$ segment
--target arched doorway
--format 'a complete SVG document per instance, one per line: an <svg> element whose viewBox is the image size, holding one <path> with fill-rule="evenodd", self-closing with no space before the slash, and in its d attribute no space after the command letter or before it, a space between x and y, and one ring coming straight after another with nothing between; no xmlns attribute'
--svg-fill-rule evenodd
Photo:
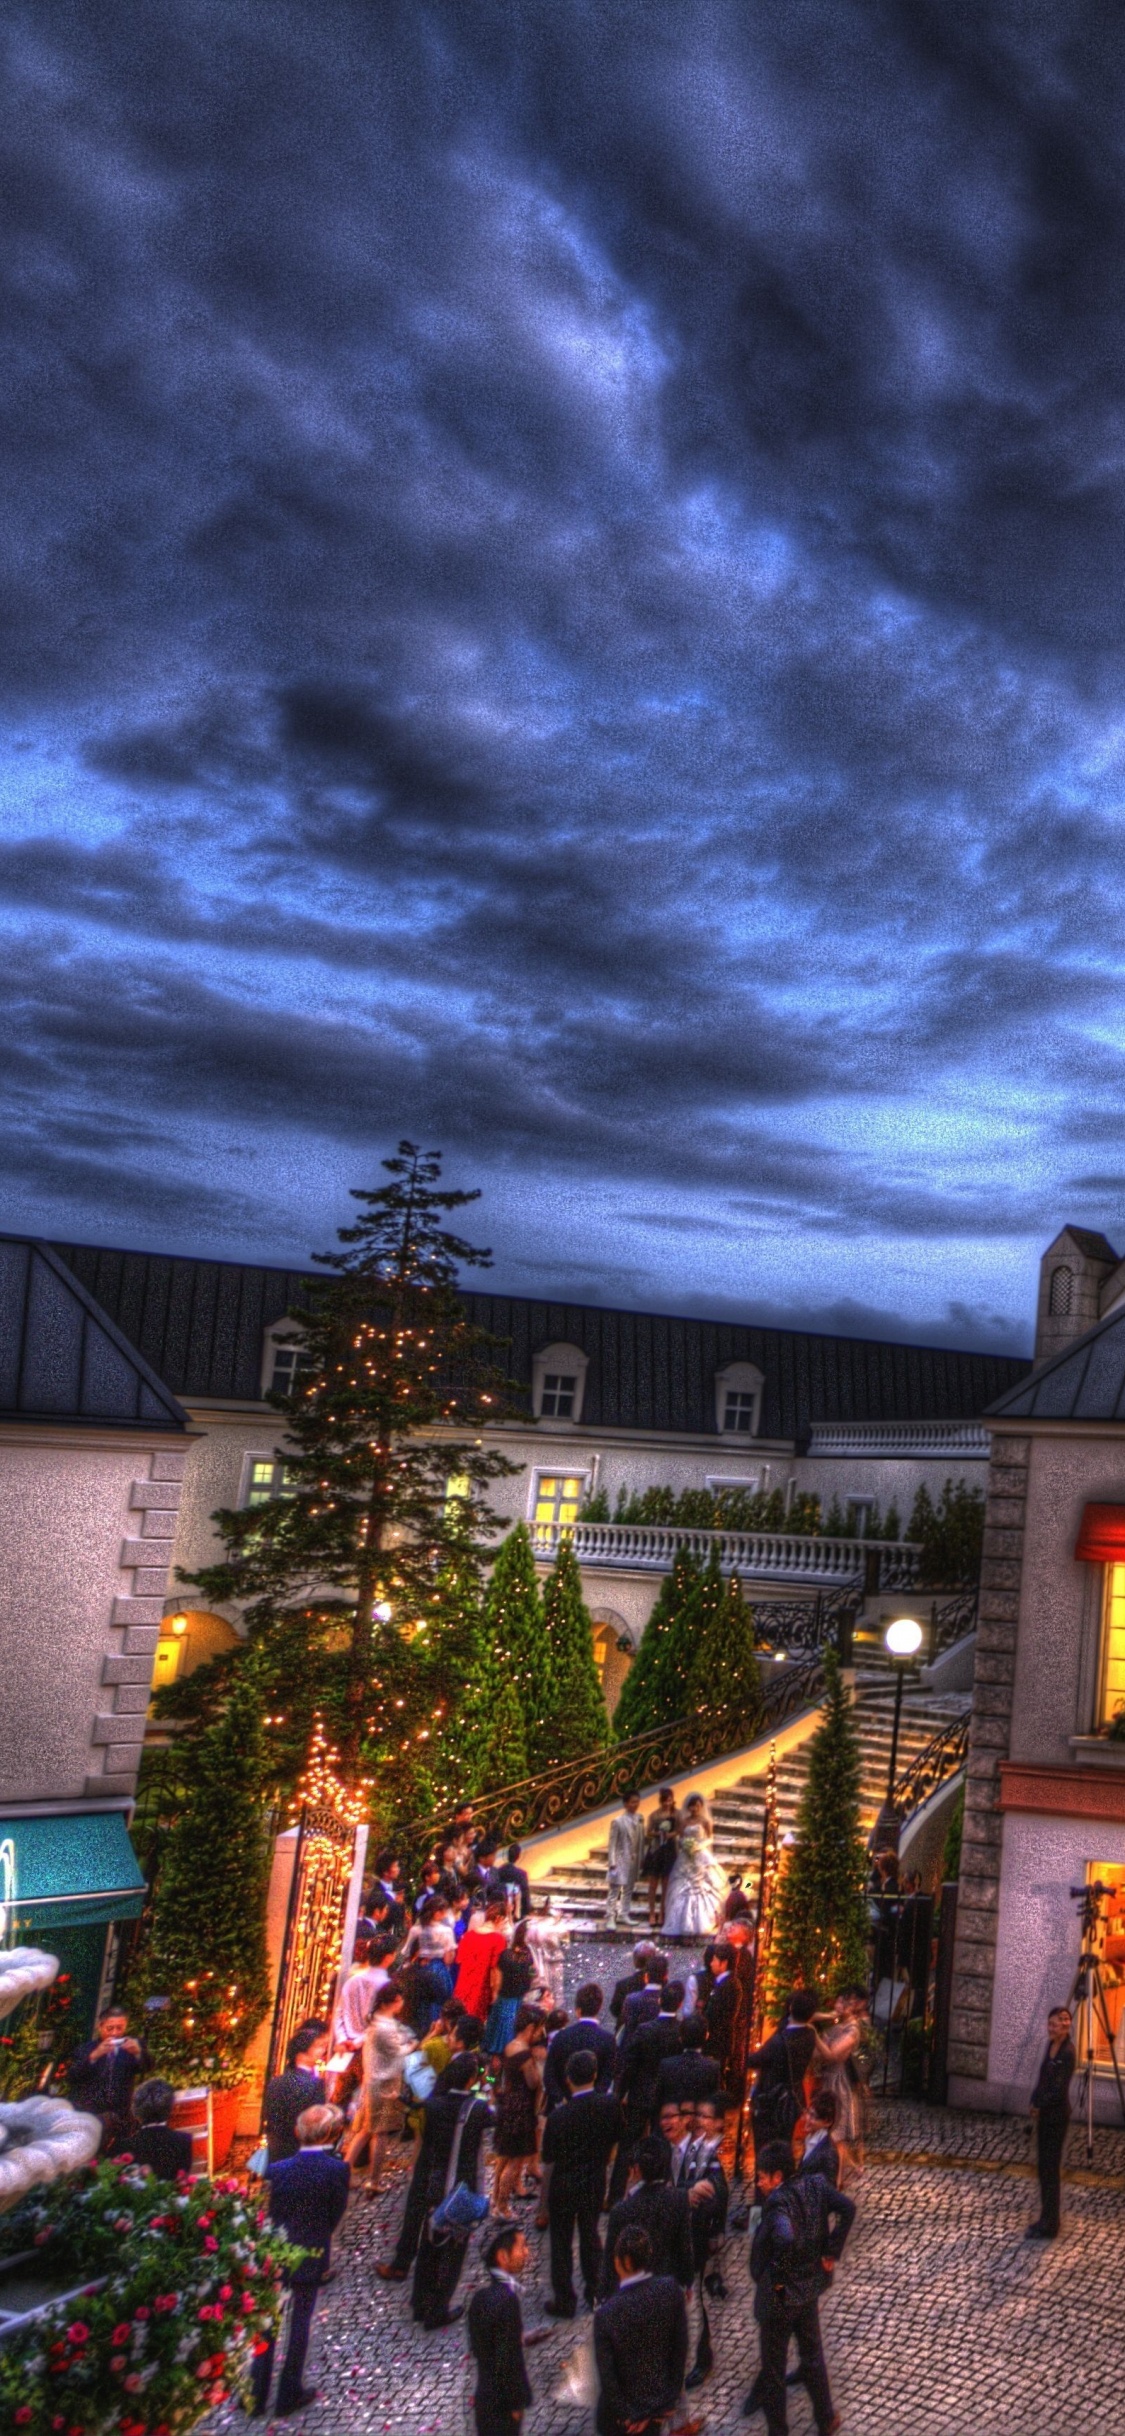
<svg viewBox="0 0 1125 2436"><path fill-rule="evenodd" d="M594 1654L608 1713L612 1718L634 1655L632 1642L623 1618L611 1609L599 1608L592 1613Z"/></svg>

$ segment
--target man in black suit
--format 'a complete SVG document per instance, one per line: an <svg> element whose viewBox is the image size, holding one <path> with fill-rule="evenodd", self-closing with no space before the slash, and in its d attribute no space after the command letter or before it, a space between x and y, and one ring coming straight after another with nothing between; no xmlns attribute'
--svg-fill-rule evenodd
<svg viewBox="0 0 1125 2436"><path fill-rule="evenodd" d="M668 1975L667 1957L653 1952L643 1966L643 1984L626 1996L621 2011L617 2043L617 2072L620 2076L629 2047L643 2023L657 2018L660 2008L661 1992Z"/></svg>
<svg viewBox="0 0 1125 2436"><path fill-rule="evenodd" d="M816 1989L802 1989L791 1994L784 2022L761 2047L748 2053L747 2068L757 2076L751 2098L751 2112L756 2152L773 2140L792 2140L795 2124L803 2109L802 2085L819 2044L811 2022L819 2008L819 1995Z"/></svg>
<svg viewBox="0 0 1125 2436"><path fill-rule="evenodd" d="M713 2352L704 2289L723 2299L727 2291L717 2267L712 2269L712 2256L725 2231L730 2191L720 2158L726 2119L726 2099L722 2092L705 2096L696 2103L692 2132L681 2168L678 2188L687 2196L691 2229L694 2277L698 2282L699 2333L693 2365L685 2384L690 2391L702 2384L713 2368Z"/></svg>
<svg viewBox="0 0 1125 2436"><path fill-rule="evenodd" d="M667 2055L660 2064L656 2081L653 2112L658 2116L661 2105L670 2100L694 2105L700 2097L712 2095L719 2089L721 2077L719 2064L715 2058L704 2053L706 2026L703 2016L696 2012L680 2023L681 2052Z"/></svg>
<svg viewBox="0 0 1125 2436"><path fill-rule="evenodd" d="M429 2118L424 2107L422 2137L414 2165L395 2251L390 2260L376 2261L375 2272L383 2282L404 2282L415 2259L429 2205L429 2188L437 2166L443 2172L449 2156L448 2146L440 2147L445 2138L446 2117L441 2113ZM463 2086L461 2081L448 2078L458 2058L478 2054L484 2026L478 2017L465 2013L458 2018L452 2032L450 2062L439 2075L430 2096L443 2095Z"/></svg>
<svg viewBox="0 0 1125 2436"><path fill-rule="evenodd" d="M530 1914L531 1907L530 1884L528 1873L520 1866L521 1847L517 1842L507 1846L507 1859L495 1872L499 1886L514 1888L516 1892L518 1917L522 1919Z"/></svg>
<svg viewBox="0 0 1125 2436"><path fill-rule="evenodd" d="M127 2134L125 2145L136 2163L145 2166L160 2179L175 2180L179 2174L190 2174L195 2160L191 2132L173 2130L170 2120L176 2094L172 2085L163 2079L153 2078L141 2083L134 2093L133 2110L135 2128Z"/></svg>
<svg viewBox="0 0 1125 2436"><path fill-rule="evenodd" d="M594 2053L597 2063L597 2088L604 2093L611 2087L616 2059L616 2045L613 2035L599 2020L604 2000L602 1989L595 1983L587 1982L576 1993L577 2018L558 2031L549 2042L543 2080L547 2114L566 2098L566 2067L574 2054L584 2051Z"/></svg>
<svg viewBox="0 0 1125 2436"><path fill-rule="evenodd" d="M649 2238L652 2251L652 2272L657 2276L672 2275L685 2289L691 2285L693 2270L692 2224L687 2188L673 2188L668 2178L667 2145L661 2138L648 2136L639 2141L625 2194L610 2210L599 2282L599 2299L608 2299L617 2288L616 2252L618 2237L628 2223L642 2225Z"/></svg>
<svg viewBox="0 0 1125 2436"><path fill-rule="evenodd" d="M733 1946L724 1939L717 1942L711 1950L710 1965L710 1982L703 2011L706 2025L706 2051L718 2064L721 2081L726 2082L730 2059L738 1990L733 1968L735 1956Z"/></svg>
<svg viewBox="0 0 1125 2436"><path fill-rule="evenodd" d="M296 2029L288 2045L286 2070L267 2082L263 2103L263 2122L270 2165L281 2162L298 2154L297 2120L307 2108L325 2102L325 2083L315 2066L323 2060L327 2041L326 2023L310 2019Z"/></svg>
<svg viewBox="0 0 1125 2436"><path fill-rule="evenodd" d="M522 2319L517 2280L527 2265L527 2239L520 2225L504 2220L493 2229L484 2245L483 2258L490 2280L475 2292L468 2306L467 2331L477 2373L474 2408L477 2436L517 2436L532 2393L524 2362Z"/></svg>
<svg viewBox="0 0 1125 2436"><path fill-rule="evenodd" d="M100 2119L103 2126L103 2149L110 2152L128 2144L127 2135L131 2118L133 2090L138 2079L149 2067L149 2053L144 2041L130 2033L128 2018L122 2006L111 2006L97 2021L94 2037L73 2050L67 2069L67 2081L71 2102L81 2111Z"/></svg>
<svg viewBox="0 0 1125 2436"><path fill-rule="evenodd" d="M285 2238L310 2253L285 2277L291 2292L289 2338L278 2384L275 2411L278 2418L291 2415L315 2400L316 2389L303 2386L303 2370L317 2296L330 2264L332 2235L344 2214L349 2196L350 2172L333 2147L344 2121L338 2108L316 2104L302 2112L296 2127L298 2154L266 2167L270 2217ZM252 2367L253 2416L266 2412L276 2339L271 2336Z"/></svg>
<svg viewBox="0 0 1125 2436"><path fill-rule="evenodd" d="M427 2216L445 2196L454 2143L461 2126L456 2178L472 2191L477 2190L482 2143L493 2114L485 2099L474 2096L480 2069L479 2053L454 2056L424 2106L423 2142L430 2158L425 2193L427 2215L418 2250L411 2296L412 2317L428 2332L449 2325L462 2315L463 2304L453 2305L453 2297L465 2259L467 2242L456 2236L433 2241Z"/></svg>
<svg viewBox="0 0 1125 2436"><path fill-rule="evenodd" d="M655 2104L656 2081L662 2061L679 2050L681 2027L678 2016L684 1995L683 1982L667 1979L659 1990L659 2009L655 2019L642 2022L628 2043L619 2067L618 2096L623 2108L623 2130L609 2191L609 2202L611 2209L624 2192L627 2171L638 2142L651 2127Z"/></svg>
<svg viewBox="0 0 1125 2436"><path fill-rule="evenodd" d="M653 2276L650 2239L642 2226L627 2224L617 2238L616 2259L620 2279L616 2294L598 2307L594 2320L594 2342L600 2389L596 2423L600 2436L643 2436L674 2410L682 2394L688 2342L687 2312L682 2288L673 2276Z"/></svg>
<svg viewBox="0 0 1125 2436"><path fill-rule="evenodd" d="M797 2170L800 2176L817 2174L836 2188L839 2184L839 2152L833 2135L838 2109L836 2096L831 2089L822 2089L815 2092L809 2108L811 2127L804 2144L803 2154Z"/></svg>
<svg viewBox="0 0 1125 2436"><path fill-rule="evenodd" d="M651 1939L644 1939L637 1942L633 1949L633 1971L615 1984L609 2007L610 2014L615 2024L619 2026L623 2009L628 1996L640 1990L645 1984L645 1964L658 1950Z"/></svg>
<svg viewBox="0 0 1125 2436"><path fill-rule="evenodd" d="M811 2400L819 2436L833 2436L839 2421L832 2404L819 2326L818 2299L841 2254L855 2215L854 2203L819 2176L798 2177L794 2172L791 2147L783 2140L767 2143L757 2159L757 2184L762 2197L762 2215L753 2240L749 2269L756 2288L755 2315L760 2329L761 2369L744 2407L747 2416L760 2407L765 2411L767 2436L787 2436L786 2367L790 2338L796 2335L801 2376Z"/></svg>
<svg viewBox="0 0 1125 2436"><path fill-rule="evenodd" d="M567 2068L568 2099L547 2118L541 2151L542 2177L539 2223L549 2225L552 2297L546 2304L547 2315L572 2319L577 2307L573 2281L573 2235L577 2227L581 2270L587 2304L593 2307L602 2259L597 2223L605 2201L606 2169L621 2132L620 2110L615 2099L596 2090L597 2061L589 2051L573 2054Z"/></svg>

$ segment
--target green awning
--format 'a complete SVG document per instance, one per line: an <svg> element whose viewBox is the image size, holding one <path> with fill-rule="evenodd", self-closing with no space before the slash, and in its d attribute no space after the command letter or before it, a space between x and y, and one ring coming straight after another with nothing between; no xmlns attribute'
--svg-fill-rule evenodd
<svg viewBox="0 0 1125 2436"><path fill-rule="evenodd" d="M34 1943L43 1931L136 1918L142 1909L144 1883L129 1837L122 1811L91 1812L37 1816L0 1816L0 1906L7 1908L9 1933Z"/></svg>

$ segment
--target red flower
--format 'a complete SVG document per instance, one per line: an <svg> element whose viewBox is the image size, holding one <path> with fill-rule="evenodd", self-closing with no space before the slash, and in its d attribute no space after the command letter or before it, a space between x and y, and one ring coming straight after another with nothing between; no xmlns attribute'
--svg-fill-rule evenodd
<svg viewBox="0 0 1125 2436"><path fill-rule="evenodd" d="M233 2288L229 2283L219 2287L219 2299L224 2302L232 2298Z"/></svg>
<svg viewBox="0 0 1125 2436"><path fill-rule="evenodd" d="M112 2371L116 2373L121 2373L127 2365L127 2354L119 2352L111 2355L109 2365Z"/></svg>
<svg viewBox="0 0 1125 2436"><path fill-rule="evenodd" d="M204 2250L209 2253L216 2253L220 2247L217 2238L213 2235L209 2234L205 2237L204 2244Z"/></svg>
<svg viewBox="0 0 1125 2436"><path fill-rule="evenodd" d="M15 2425L26 2425L32 2420L33 2414L31 2405L24 2404L17 2407L13 2414Z"/></svg>
<svg viewBox="0 0 1125 2436"><path fill-rule="evenodd" d="M135 2393L142 2390L142 2377L135 2372L125 2378L124 2382L125 2390Z"/></svg>
<svg viewBox="0 0 1125 2436"><path fill-rule="evenodd" d="M141 2305L136 2309L134 2322L142 2322L147 2320L151 2313L148 2305Z"/></svg>
<svg viewBox="0 0 1125 2436"><path fill-rule="evenodd" d="M79 2346L89 2340L89 2328L82 2322L76 2321L66 2329L67 2339L72 2345Z"/></svg>
<svg viewBox="0 0 1125 2436"><path fill-rule="evenodd" d="M167 2312L173 2310L178 2306L180 2297L178 2292L155 2296L153 2307L158 2312Z"/></svg>
<svg viewBox="0 0 1125 2436"><path fill-rule="evenodd" d="M114 2329L111 2339L113 2345L118 2348L128 2343L132 2331L130 2322L126 2321Z"/></svg>
<svg viewBox="0 0 1125 2436"><path fill-rule="evenodd" d="M253 2313L257 2306L255 2298L252 2294L247 2292L242 2295L242 2306L244 2313Z"/></svg>

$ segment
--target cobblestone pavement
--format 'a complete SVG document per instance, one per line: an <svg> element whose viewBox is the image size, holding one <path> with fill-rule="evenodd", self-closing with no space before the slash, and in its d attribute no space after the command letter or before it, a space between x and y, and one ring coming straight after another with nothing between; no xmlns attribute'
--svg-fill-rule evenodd
<svg viewBox="0 0 1125 2436"><path fill-rule="evenodd" d="M1108 2181L1073 2183L1064 2191L1064 2233L1055 2245L1026 2244L1022 2235L1037 2205L1025 2125L1012 2120L887 2104L876 2115L874 2146L903 2162L870 2162L856 2189L860 2215L836 2284L822 2309L830 2373L846 2436L1054 2436L1087 2397L1116 2390L1120 2348L1117 2321L1125 2195ZM295 2424L310 2436L465 2436L472 2427L468 2351L462 2325L427 2337L410 2322L409 2285L386 2287L373 2274L375 2258L388 2255L405 2188L402 2174L373 2202L353 2199L338 2250L338 2272L318 2311L307 2372L320 2398ZM723 2262L730 2297L710 2306L717 2367L698 2401L710 2436L765 2425L740 2416L757 2355L744 2237L730 2239ZM528 2354L536 2401L525 2422L525 2436L591 2436L593 2414L551 2400L566 2362L591 2324L587 2315L560 2329L543 2319L540 2246L525 2207L533 2255L524 2286L525 2327L551 2326L548 2341ZM567 1991L591 1973L607 1983L624 1968L620 1944L602 1950L583 1940L568 1956ZM1103 2177L1125 2169L1125 2134L1100 2132L1097 2163ZM792 2436L810 2436L813 2418L800 2390L789 2398ZM474 2241L459 2298L466 2298L479 2278ZM220 2413L215 2436L241 2427L240 2412Z"/></svg>

